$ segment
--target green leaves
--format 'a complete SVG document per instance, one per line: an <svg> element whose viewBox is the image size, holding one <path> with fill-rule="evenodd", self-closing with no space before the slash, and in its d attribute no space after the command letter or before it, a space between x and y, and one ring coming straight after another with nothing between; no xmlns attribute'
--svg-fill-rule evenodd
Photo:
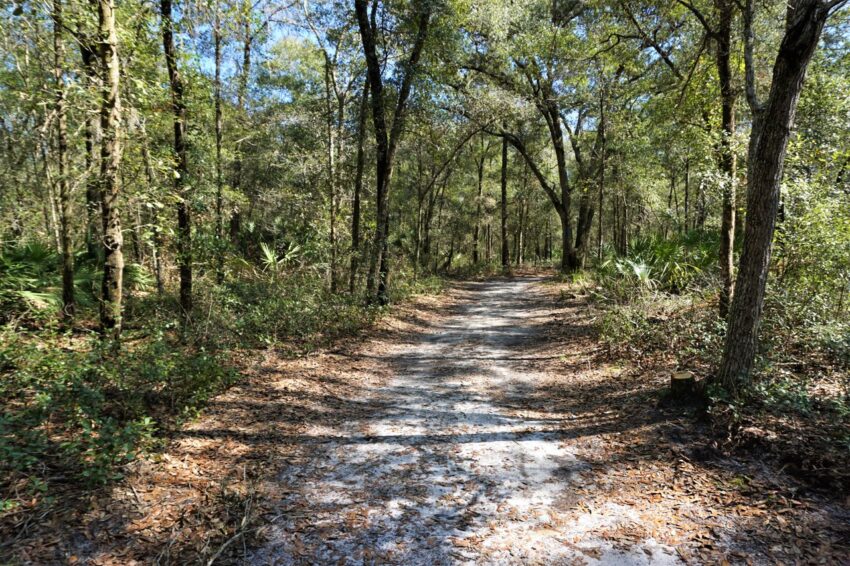
<svg viewBox="0 0 850 566"><path fill-rule="evenodd" d="M6 369L0 389L4 405L0 423L0 474L37 473L39 462L61 468L91 484L101 484L120 477L121 466L134 459L154 442L157 430L165 430L232 381L235 373L224 366L220 357L202 350L193 351L161 338L151 340L139 348L116 357L107 345L101 345L93 338L87 351L64 350L60 348L43 349L38 342L18 340L0 355Z"/></svg>

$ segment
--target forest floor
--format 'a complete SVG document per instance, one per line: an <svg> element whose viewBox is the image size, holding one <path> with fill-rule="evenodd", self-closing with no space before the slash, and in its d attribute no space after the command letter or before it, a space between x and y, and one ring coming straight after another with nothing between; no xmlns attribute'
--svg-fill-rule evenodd
<svg viewBox="0 0 850 566"><path fill-rule="evenodd" d="M15 561L105 564L155 563L348 564L529 564L850 563L850 502L806 489L758 454L729 454L719 449L692 411L657 403L669 376L644 372L607 360L594 335L594 310L585 299L563 292L568 285L533 276L458 283L441 297L421 297L399 308L364 337L302 358L286 359L270 350L239 384L213 400L201 417L183 429L162 454L136 463L124 481L76 508L34 521L15 546Z"/></svg>

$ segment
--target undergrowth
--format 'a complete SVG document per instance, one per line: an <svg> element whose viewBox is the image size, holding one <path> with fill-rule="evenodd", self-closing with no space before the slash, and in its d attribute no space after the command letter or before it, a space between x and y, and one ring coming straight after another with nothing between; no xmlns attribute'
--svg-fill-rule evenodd
<svg viewBox="0 0 850 566"><path fill-rule="evenodd" d="M601 341L610 357L628 359L649 372L665 376L675 369L693 371L707 386L708 413L715 427L732 443L758 442L785 454L783 458L804 459L808 471L825 467L824 461L850 463L850 358L850 325L836 311L835 299L824 293L801 293L797 281L774 276L769 283L753 385L734 398L709 381L722 357L726 325L717 313L717 281L712 275L717 259L713 238L701 239L697 233L666 241L656 239L637 242L627 257L608 257L579 284L603 310L598 322ZM840 471L843 465L837 465L829 480L850 487L850 477Z"/></svg>
<svg viewBox="0 0 850 566"><path fill-rule="evenodd" d="M279 255L267 245L256 264L241 260L228 266L226 282L217 284L213 273L201 274L196 283L195 316L187 327L175 315L179 310L174 293L156 294L151 277L139 266L130 267L126 281L125 330L120 350L102 342L96 334L98 270L81 254L77 266L78 314L72 328L59 319L61 285L56 275L57 253L50 248L34 242L6 248L0 254L0 397L3 411L0 417L0 516L16 512L22 503L50 502L59 486L93 488L120 478L126 465L145 452L158 449L181 422L193 418L211 397L237 381L239 360L251 359L251 350L271 347L289 354L301 354L344 337L352 336L372 324L385 308L367 305L364 296L330 292L324 273L298 265L294 251ZM439 277L417 277L401 266L395 275L392 300L398 301L414 294L440 292L443 284Z"/></svg>

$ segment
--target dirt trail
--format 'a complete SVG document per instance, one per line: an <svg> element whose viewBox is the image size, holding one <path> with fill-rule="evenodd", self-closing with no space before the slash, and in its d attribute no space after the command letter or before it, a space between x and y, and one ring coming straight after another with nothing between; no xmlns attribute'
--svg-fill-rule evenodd
<svg viewBox="0 0 850 566"><path fill-rule="evenodd" d="M279 521L266 533L267 545L253 553L252 561L262 563L370 563L421 564L507 563L670 564L679 562L674 550L649 538L633 541L629 548L616 547L593 532L638 519L630 508L609 502L590 512L575 516L575 490L583 486L588 466L570 449L561 423L575 415L536 411L525 404L542 380L534 366L559 353L538 349L543 326L550 316L539 296L538 279L521 278L467 284L455 312L440 319L413 343L373 355L394 368L394 376L385 386L364 393L362 414L336 427L310 425L303 435L299 456L277 476L284 496L278 506Z"/></svg>
<svg viewBox="0 0 850 566"><path fill-rule="evenodd" d="M203 414L180 430L163 450L128 467L126 479L73 506L56 510L18 536L11 564L164 564L425 564L850 564L850 502L806 488L772 460L725 449L693 410L661 404L668 373L606 356L596 337L599 312L575 287L530 276L457 284L441 297L419 297L396 308L364 336L309 355L290 357L270 349L249 362L239 383L210 402Z"/></svg>

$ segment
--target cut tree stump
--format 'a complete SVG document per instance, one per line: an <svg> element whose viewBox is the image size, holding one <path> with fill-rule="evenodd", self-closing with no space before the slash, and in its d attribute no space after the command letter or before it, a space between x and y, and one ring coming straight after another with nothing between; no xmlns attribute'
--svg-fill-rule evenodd
<svg viewBox="0 0 850 566"><path fill-rule="evenodd" d="M671 375L670 394L673 399L678 400L688 400L694 395L696 381L693 373L689 371L678 371L680 372L675 372Z"/></svg>

